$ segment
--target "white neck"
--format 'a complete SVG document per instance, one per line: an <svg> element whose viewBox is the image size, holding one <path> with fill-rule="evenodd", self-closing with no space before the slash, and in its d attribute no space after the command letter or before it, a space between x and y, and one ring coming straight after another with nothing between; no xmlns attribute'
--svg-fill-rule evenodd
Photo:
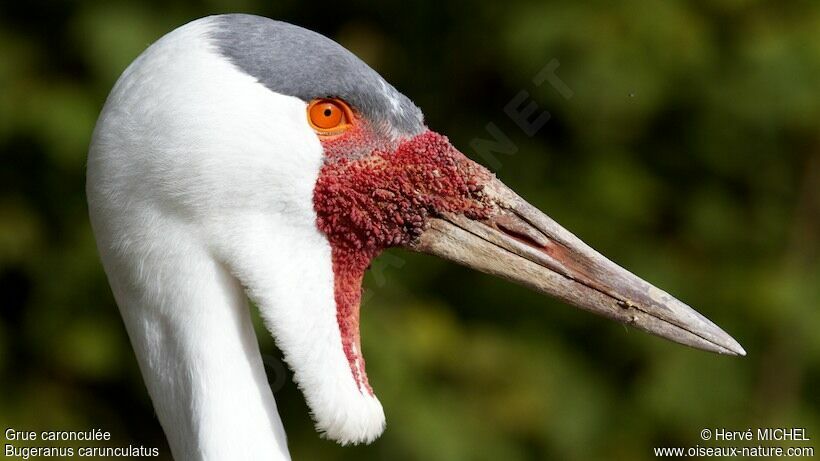
<svg viewBox="0 0 820 461"><path fill-rule="evenodd" d="M177 459L288 459L284 432L266 379L242 287L260 308L261 315L294 373L292 377L304 394L319 432L343 444L373 441L386 425L382 408L376 397L358 386L345 353L338 324L330 244L317 228L312 194L323 160L322 146L305 119L306 102L270 91L215 52L210 42L209 17L179 28L155 43L130 65L113 89L100 116L89 151L87 189L90 216L101 257L156 410Z"/></svg>
<svg viewBox="0 0 820 461"><path fill-rule="evenodd" d="M158 417L166 433L175 459L187 460L258 459L272 460L289 460L285 434L266 376L242 288L226 270L207 255L189 248L179 252L180 242L170 238L170 248L154 248L159 256L150 270L163 279L161 284L148 284L129 290L112 280L112 285Z"/></svg>

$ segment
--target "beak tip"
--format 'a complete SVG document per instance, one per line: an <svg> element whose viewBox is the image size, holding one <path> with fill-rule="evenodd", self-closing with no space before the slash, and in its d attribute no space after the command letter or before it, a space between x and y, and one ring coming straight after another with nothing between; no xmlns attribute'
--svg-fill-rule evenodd
<svg viewBox="0 0 820 461"><path fill-rule="evenodd" d="M725 355L742 357L746 356L746 352L739 342L726 332L715 325L715 329L708 340L714 347L712 350L722 355Z"/></svg>
<svg viewBox="0 0 820 461"><path fill-rule="evenodd" d="M705 320L712 326L710 335L711 337L710 341L722 349L719 353L734 356L739 356L741 357L746 356L746 352L739 342L725 331L707 319Z"/></svg>
<svg viewBox="0 0 820 461"><path fill-rule="evenodd" d="M709 336L711 338L706 340L712 343L716 350L715 351L722 355L737 356L741 357L746 356L746 352L739 342L719 327L712 323L714 328Z"/></svg>
<svg viewBox="0 0 820 461"><path fill-rule="evenodd" d="M727 338L730 340L727 348L731 353L731 355L743 357L747 356L745 349L733 338L730 336Z"/></svg>

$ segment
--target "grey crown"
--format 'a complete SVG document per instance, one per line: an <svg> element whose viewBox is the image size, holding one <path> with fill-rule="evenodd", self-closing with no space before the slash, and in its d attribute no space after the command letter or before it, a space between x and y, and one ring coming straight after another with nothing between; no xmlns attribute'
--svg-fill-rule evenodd
<svg viewBox="0 0 820 461"><path fill-rule="evenodd" d="M278 93L297 97L307 102L315 98L336 97L343 99L377 127L395 133L411 136L422 132L424 128L422 112L413 102L388 83L375 71L355 55L334 41L318 33L287 23L249 14L227 14L214 17L215 28L211 37L220 52L244 72L252 76L269 89Z"/></svg>

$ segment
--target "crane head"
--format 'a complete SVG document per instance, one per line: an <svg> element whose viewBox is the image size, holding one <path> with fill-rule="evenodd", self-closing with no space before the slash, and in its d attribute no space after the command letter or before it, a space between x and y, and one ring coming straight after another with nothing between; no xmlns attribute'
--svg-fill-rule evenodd
<svg viewBox="0 0 820 461"><path fill-rule="evenodd" d="M370 442L384 430L384 414L367 377L358 331L363 275L373 259L386 249L396 247L433 255L525 286L585 310L688 346L727 355L745 355L743 348L728 334L684 303L605 258L507 187L491 172L462 154L446 137L425 126L420 109L353 54L331 40L300 27L250 15L220 15L196 21L162 38L132 64L115 87L99 122L89 162L89 201L98 218L95 228L116 227L117 242L101 242L113 261L142 241L157 221L173 222L233 274L259 306L266 324L284 353L321 432L342 443ZM137 203L142 207L139 215L130 214ZM132 271L144 277L141 266Z"/></svg>

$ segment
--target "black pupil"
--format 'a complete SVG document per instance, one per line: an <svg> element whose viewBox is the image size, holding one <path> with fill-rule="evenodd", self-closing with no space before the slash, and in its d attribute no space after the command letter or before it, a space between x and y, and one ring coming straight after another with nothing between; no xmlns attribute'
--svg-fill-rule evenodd
<svg viewBox="0 0 820 461"><path fill-rule="evenodd" d="M332 112L331 109L327 108L324 110L324 114L327 118L328 117L330 116Z"/></svg>

